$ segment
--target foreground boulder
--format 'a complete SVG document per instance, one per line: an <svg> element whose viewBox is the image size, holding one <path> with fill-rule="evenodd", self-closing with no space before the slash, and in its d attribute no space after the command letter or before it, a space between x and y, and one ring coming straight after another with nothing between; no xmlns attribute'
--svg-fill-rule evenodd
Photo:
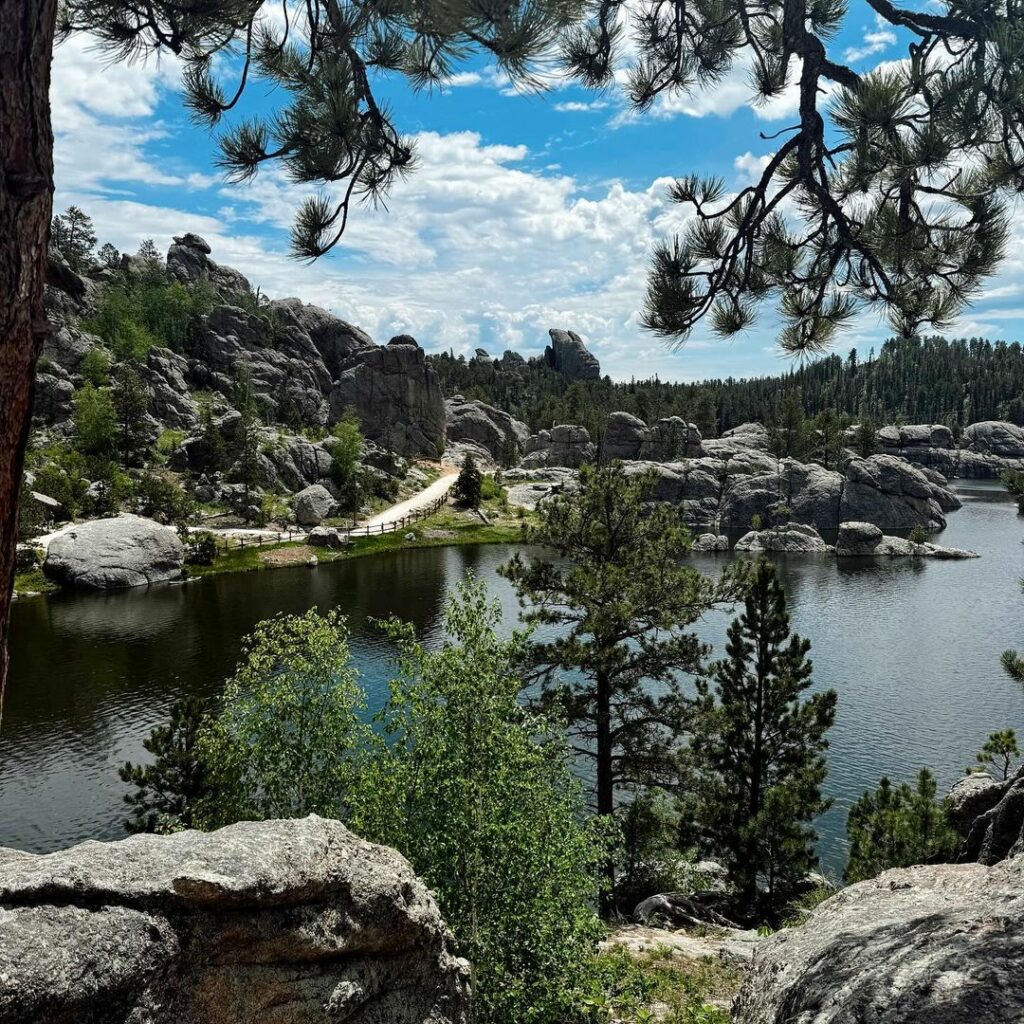
<svg viewBox="0 0 1024 1024"><path fill-rule="evenodd" d="M733 1007L734 1024L962 1024L1004 1024L1024 1020L1024 973L1019 969L1024 949L1024 859L1019 857L991 867L974 864L920 866L883 872L878 878L848 887L820 905L802 926L782 930L758 946L750 973Z"/></svg>
<svg viewBox="0 0 1024 1024"><path fill-rule="evenodd" d="M954 785L949 795L948 805L951 822L964 838L958 859L992 865L1008 857L1024 855L1024 765L1006 780L996 780L983 773L972 773Z"/></svg>
<svg viewBox="0 0 1024 1024"><path fill-rule="evenodd" d="M337 503L331 493L322 484L314 484L305 488L296 494L293 499L293 508L297 522L303 526L318 526L333 514L337 507Z"/></svg>
<svg viewBox="0 0 1024 1024"><path fill-rule="evenodd" d="M89 842L45 857L0 848L0 1020L5 1024L67 1024L72 1021L144 1024L233 1024L270 1021L285 1024L344 1021L354 1024L460 1024L466 1020L467 974L431 895L399 853L361 840L339 823L311 816L303 820L244 822L212 833L186 832L165 836L139 835L117 843Z"/></svg>
<svg viewBox="0 0 1024 1024"><path fill-rule="evenodd" d="M125 514L112 518L96 520L78 525L54 538L49 545L43 568L46 575L63 584L90 589L120 589L176 579L180 576L184 555L183 546L174 529L136 515Z"/></svg>

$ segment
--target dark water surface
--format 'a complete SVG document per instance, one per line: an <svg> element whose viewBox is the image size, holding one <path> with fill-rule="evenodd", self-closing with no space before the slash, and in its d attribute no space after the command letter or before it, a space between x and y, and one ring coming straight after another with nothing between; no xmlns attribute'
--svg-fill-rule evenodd
<svg viewBox="0 0 1024 1024"><path fill-rule="evenodd" d="M126 759L144 759L143 740L181 694L214 695L235 666L241 639L257 621L275 613L338 606L350 619L353 652L374 709L383 698L390 672L389 647L367 620L394 613L411 621L428 641L440 637L439 618L447 596L468 568L482 576L504 605L509 628L518 612L514 594L494 570L511 554L508 546L405 550L346 562L209 578L199 584L102 594L63 594L15 603L12 626L12 666L0 745L0 844L36 851L55 849L86 838L119 838L124 814L116 768ZM964 482L959 489L965 508L951 516L940 543L973 548L983 557L967 562L779 557L795 628L811 640L817 688L834 687L840 693L827 788L837 804L819 823L825 867L838 873L845 859L845 815L851 801L883 774L909 781L921 765L931 765L944 785L964 771L990 730L1024 726L1024 691L1002 675L998 656L1006 646L1024 646L1024 599L1017 581L1024 572L1024 521L998 484ZM715 612L698 631L720 651L729 617ZM726 556L694 556L700 569L713 573Z"/></svg>

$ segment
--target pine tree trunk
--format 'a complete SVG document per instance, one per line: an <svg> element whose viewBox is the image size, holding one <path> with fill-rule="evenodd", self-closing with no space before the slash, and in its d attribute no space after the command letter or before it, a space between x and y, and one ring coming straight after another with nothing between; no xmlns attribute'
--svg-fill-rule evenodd
<svg viewBox="0 0 1024 1024"><path fill-rule="evenodd" d="M15 566L19 493L32 407L35 368L47 328L43 302L47 244L52 208L53 176L53 139L50 118L49 89L57 0L0 0L0 716L8 666L7 639Z"/></svg>

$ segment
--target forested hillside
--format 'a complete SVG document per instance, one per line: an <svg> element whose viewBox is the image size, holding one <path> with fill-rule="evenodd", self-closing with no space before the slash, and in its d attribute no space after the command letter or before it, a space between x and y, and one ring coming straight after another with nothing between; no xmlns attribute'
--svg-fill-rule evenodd
<svg viewBox="0 0 1024 1024"><path fill-rule="evenodd" d="M579 423L599 437L608 411L624 410L649 421L676 414L696 424L707 437L747 421L778 422L785 397L798 391L808 417L829 409L852 419L871 419L877 423L908 422L940 422L956 429L980 420L1001 419L1024 424L1024 353L1019 343L928 337L884 342L880 352L836 354L796 367L781 375L738 380L731 378L679 385L653 380L614 383L607 379L569 382L540 359L525 361L508 353L501 360L456 358L447 353L431 357L446 395L458 393L499 405L537 430L559 423Z"/></svg>

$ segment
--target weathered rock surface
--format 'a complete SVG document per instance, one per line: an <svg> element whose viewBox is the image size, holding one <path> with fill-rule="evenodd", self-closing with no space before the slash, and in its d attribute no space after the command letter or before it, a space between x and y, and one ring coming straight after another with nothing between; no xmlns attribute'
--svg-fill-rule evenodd
<svg viewBox="0 0 1024 1024"><path fill-rule="evenodd" d="M591 442L589 433L582 425L555 425L549 430L542 430L526 439L524 446L525 456L522 461L522 467L527 468L554 467L577 468L585 463L593 463L596 458L596 448Z"/></svg>
<svg viewBox="0 0 1024 1024"><path fill-rule="evenodd" d="M43 568L47 575L63 584L90 589L120 589L175 579L180 575L183 559L183 545L173 529L136 515L126 514L112 518L96 520L79 525L56 537L50 542Z"/></svg>
<svg viewBox="0 0 1024 1024"><path fill-rule="evenodd" d="M814 527L794 523L784 526L758 531L751 531L737 541L734 550L741 552L807 553L827 553L831 550Z"/></svg>
<svg viewBox="0 0 1024 1024"><path fill-rule="evenodd" d="M155 347L149 351L145 364L138 368L140 378L148 388L150 395L149 409L152 416L167 427L188 431L198 426L198 410L189 392L186 379L189 369L187 360L167 348Z"/></svg>
<svg viewBox="0 0 1024 1024"><path fill-rule="evenodd" d="M322 484L313 484L296 493L292 502L296 520L300 525L309 527L318 526L326 519L330 517L337 508L337 503L331 493Z"/></svg>
<svg viewBox="0 0 1024 1024"><path fill-rule="evenodd" d="M659 462L672 462L682 458L696 458L702 455L702 438L697 426L678 417L662 418L650 427L637 417L623 412L614 412L608 415L601 451L603 461L622 460L645 460Z"/></svg>
<svg viewBox="0 0 1024 1024"><path fill-rule="evenodd" d="M866 459L854 458L848 462L840 509L840 521L864 521L873 523L885 529L911 529L917 525L930 530L942 529L946 524L943 508L959 507L959 500L945 489L929 480L920 470L901 459L891 455L879 454ZM939 491L945 491L940 500Z"/></svg>
<svg viewBox="0 0 1024 1024"><path fill-rule="evenodd" d="M550 329L551 344L545 348L544 357L548 365L570 380L595 380L600 378L600 365L596 357L588 350L580 337L573 332L556 329Z"/></svg>
<svg viewBox="0 0 1024 1024"><path fill-rule="evenodd" d="M483 448L498 462L508 461L510 456L517 459L530 434L527 426L504 411L480 401L468 401L459 394L445 402L447 425L447 438L449 442L462 443L470 442Z"/></svg>
<svg viewBox="0 0 1024 1024"><path fill-rule="evenodd" d="M193 233L175 236L167 255L167 270L170 277L184 284L208 283L224 299L230 301L252 293L250 284L243 274L233 268L221 266L208 257L212 249L204 239Z"/></svg>
<svg viewBox="0 0 1024 1024"><path fill-rule="evenodd" d="M887 871L875 879L850 886L820 905L802 926L780 931L758 945L749 975L732 1008L736 1024L1004 1024L1024 1019L1024 973L1019 969L1024 950L1024 856L991 867L975 864L921 866Z"/></svg>
<svg viewBox="0 0 1024 1024"><path fill-rule="evenodd" d="M117 843L89 842L45 857L2 848L0 857L0 1021L9 1024L236 1024L242 1022L388 1024L461 1024L466 1020L468 969L453 954L452 941L432 896L399 853L360 840L339 823L311 816L303 820L244 822L212 833L184 832L167 836L139 835Z"/></svg>
<svg viewBox="0 0 1024 1024"><path fill-rule="evenodd" d="M952 823L965 838L958 859L992 865L1008 857L1024 855L1024 765L1006 780L985 782L970 775L953 787L950 796Z"/></svg>
<svg viewBox="0 0 1024 1024"><path fill-rule="evenodd" d="M692 551L699 553L708 553L727 552L729 549L729 541L727 535L717 535L713 533L702 533L693 540L692 545Z"/></svg>
<svg viewBox="0 0 1024 1024"><path fill-rule="evenodd" d="M979 557L974 551L945 547L928 542L918 544L906 538L884 535L880 528L871 523L851 521L840 524L835 551L838 557L898 557L915 556L948 560L967 559Z"/></svg>
<svg viewBox="0 0 1024 1024"><path fill-rule="evenodd" d="M387 345L358 350L344 362L330 395L330 422L337 422L349 407L359 416L364 436L402 454L437 454L444 448L446 419L444 400L433 367L427 362L423 351L413 338L403 335L392 339Z"/></svg>

